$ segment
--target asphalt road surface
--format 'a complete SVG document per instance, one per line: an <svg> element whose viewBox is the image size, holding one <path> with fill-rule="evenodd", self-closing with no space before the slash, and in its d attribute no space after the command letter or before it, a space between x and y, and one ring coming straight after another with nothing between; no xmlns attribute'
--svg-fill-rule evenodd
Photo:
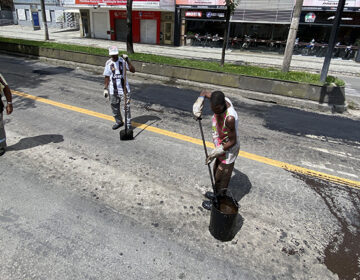
<svg viewBox="0 0 360 280"><path fill-rule="evenodd" d="M102 97L103 76L89 72L47 64L32 60L0 55L1 71L14 91L14 114L4 117L8 141L8 151L0 160L0 279L269 279L360 279L360 121L340 115L321 114L244 99L224 91L234 103L240 119L241 156L237 159L230 189L240 205L236 235L231 242L221 242L213 238L208 230L210 213L201 208L204 192L211 189L207 171L198 125L191 117L191 108L201 88L180 85L175 82L162 82L136 75L131 76L133 122L146 125L135 127L133 141L119 141L119 131L113 131L109 101ZM203 123L207 140L211 141L210 108L206 104Z"/></svg>

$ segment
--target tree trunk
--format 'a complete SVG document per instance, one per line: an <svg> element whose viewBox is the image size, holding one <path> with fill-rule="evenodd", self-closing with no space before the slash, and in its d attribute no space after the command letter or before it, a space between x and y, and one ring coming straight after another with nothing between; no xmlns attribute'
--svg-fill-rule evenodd
<svg viewBox="0 0 360 280"><path fill-rule="evenodd" d="M220 65L223 67L224 66L225 58L225 52L227 44L228 36L228 28L230 19L231 11L229 6L227 6L226 16L226 20L223 43L222 49L222 53Z"/></svg>
<svg viewBox="0 0 360 280"><path fill-rule="evenodd" d="M290 68L291 61L295 42L299 23L300 19L301 11L303 3L303 0L296 0L294 11L291 24L285 49L283 63L282 68L282 72L288 72Z"/></svg>
<svg viewBox="0 0 360 280"><path fill-rule="evenodd" d="M134 52L133 45L132 26L132 6L133 0L127 0L127 53L129 54L133 54Z"/></svg>
<svg viewBox="0 0 360 280"><path fill-rule="evenodd" d="M44 0L41 0L41 6L42 18L44 27L45 35L45 40L49 40L49 36L47 22L45 9L45 5Z"/></svg>

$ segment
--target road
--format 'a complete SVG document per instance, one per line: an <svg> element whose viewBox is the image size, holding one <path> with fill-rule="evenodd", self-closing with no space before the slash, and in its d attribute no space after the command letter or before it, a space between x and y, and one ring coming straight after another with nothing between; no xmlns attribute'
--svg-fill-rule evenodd
<svg viewBox="0 0 360 280"><path fill-rule="evenodd" d="M360 121L339 115L320 114L244 99L233 93L226 93L233 102L240 118L241 155L237 160L230 188L241 207L239 213L238 233L231 242L216 241L208 231L210 213L201 208L204 191L211 189L197 123L192 119L191 109L200 89L171 82L161 82L148 77L131 76L133 121L144 125L135 127L135 141L119 142L119 131L112 131L109 102L102 97L102 76L94 73L47 64L33 60L1 55L0 60L4 75L14 91L14 114L5 117L9 149L0 160L0 279L310 279L351 279L360 277L360 182ZM207 141L211 136L209 104L205 106L203 125ZM314 176L309 178L309 169Z"/></svg>
<svg viewBox="0 0 360 280"><path fill-rule="evenodd" d="M360 79L359 77L341 76L340 78L344 80L346 84L345 87L346 99L348 104L350 108L356 108L358 111L360 108Z"/></svg>

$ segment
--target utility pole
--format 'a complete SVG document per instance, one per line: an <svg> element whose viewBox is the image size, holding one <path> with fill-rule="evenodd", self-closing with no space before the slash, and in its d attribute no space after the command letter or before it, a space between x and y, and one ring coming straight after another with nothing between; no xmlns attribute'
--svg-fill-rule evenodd
<svg viewBox="0 0 360 280"><path fill-rule="evenodd" d="M222 53L221 57L220 66L223 67L225 62L225 51L227 47L228 43L230 27L230 20L231 14L233 14L238 3L234 1L237 1L235 0L225 0L226 6L226 19L224 33L223 40Z"/></svg>
<svg viewBox="0 0 360 280"><path fill-rule="evenodd" d="M325 83L327 76L333 51L337 37L338 32L341 19L341 18L345 4L345 0L339 0L335 17L331 32L326 55L324 61L321 73L320 81L324 83Z"/></svg>
<svg viewBox="0 0 360 280"><path fill-rule="evenodd" d="M228 31L229 33L229 28L231 12L231 8L228 4L227 6L226 15L226 21L223 40L222 52L220 65L223 67L225 62L225 52L227 45L228 38L229 36Z"/></svg>
<svg viewBox="0 0 360 280"><path fill-rule="evenodd" d="M46 0L41 0L41 5L42 17L45 33L45 40L47 41L49 40L49 36L47 22L45 8L45 3L44 1Z"/></svg>
<svg viewBox="0 0 360 280"><path fill-rule="evenodd" d="M296 1L293 13L292 21L291 23L284 55L284 57L282 67L282 72L288 72L290 68L291 61L295 42L298 29L303 2L303 0L296 0Z"/></svg>
<svg viewBox="0 0 360 280"><path fill-rule="evenodd" d="M133 0L127 0L127 38L127 53L129 54L133 54L134 52L133 46L132 27L132 8Z"/></svg>

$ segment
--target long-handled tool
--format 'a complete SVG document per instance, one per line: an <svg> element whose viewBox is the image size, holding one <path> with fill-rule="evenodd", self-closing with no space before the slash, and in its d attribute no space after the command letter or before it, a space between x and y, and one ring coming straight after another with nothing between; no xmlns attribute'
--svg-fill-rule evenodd
<svg viewBox="0 0 360 280"><path fill-rule="evenodd" d="M128 117L127 106L127 84L126 61L123 65L123 80L124 80L123 84L124 102L125 121L125 129L120 131L120 139L123 140L132 140L134 139L133 134L133 130L129 129L128 126L127 115Z"/></svg>
<svg viewBox="0 0 360 280"><path fill-rule="evenodd" d="M210 164L211 163L207 164L211 181L213 191L214 195L214 198L213 203L215 207L218 207L217 192L216 192L214 180L210 165ZM205 153L206 159L208 158L208 154L205 141L202 125L201 120L201 118L198 119L201 134L203 143L203 145Z"/></svg>

